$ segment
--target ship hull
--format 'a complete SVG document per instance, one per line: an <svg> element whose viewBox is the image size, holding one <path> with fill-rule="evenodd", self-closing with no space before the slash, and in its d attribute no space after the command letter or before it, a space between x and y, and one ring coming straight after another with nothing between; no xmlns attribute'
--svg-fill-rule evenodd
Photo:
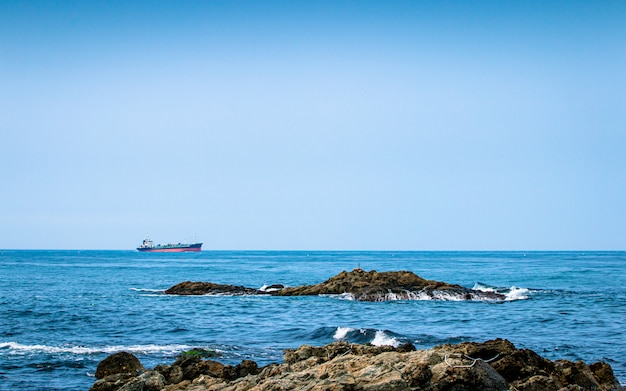
<svg viewBox="0 0 626 391"><path fill-rule="evenodd" d="M202 243L194 243L196 244L184 245L159 245L151 247L138 247L137 251L142 252L155 253L153 252L162 253L166 253L189 252L200 252L201 250Z"/></svg>

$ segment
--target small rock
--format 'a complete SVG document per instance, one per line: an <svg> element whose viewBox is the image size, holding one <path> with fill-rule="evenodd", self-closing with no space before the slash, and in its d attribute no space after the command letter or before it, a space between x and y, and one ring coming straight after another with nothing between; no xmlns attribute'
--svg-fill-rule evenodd
<svg viewBox="0 0 626 391"><path fill-rule="evenodd" d="M98 364L95 374L95 378L101 379L107 376L115 374L126 373L136 376L143 367L138 359L133 354L126 352L120 352L110 355Z"/></svg>

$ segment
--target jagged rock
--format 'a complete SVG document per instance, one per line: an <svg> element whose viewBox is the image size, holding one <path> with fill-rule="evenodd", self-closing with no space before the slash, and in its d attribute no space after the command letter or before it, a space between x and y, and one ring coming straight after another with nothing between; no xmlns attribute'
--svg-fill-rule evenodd
<svg viewBox="0 0 626 391"><path fill-rule="evenodd" d="M148 371L134 378L130 381L122 386L118 391L161 391L165 386L165 378L159 372L155 371Z"/></svg>
<svg viewBox="0 0 626 391"><path fill-rule="evenodd" d="M221 375L222 378L228 380L234 380L241 377L244 377L250 374L255 375L259 373L260 371L256 362L249 360L243 360L240 365L232 366L228 365L223 367Z"/></svg>
<svg viewBox="0 0 626 391"><path fill-rule="evenodd" d="M132 375L137 375L139 371L143 369L143 367L138 359L133 354L126 352L119 352L109 356L99 363L96 370L95 375L96 378L101 379L107 376L115 374L128 373Z"/></svg>
<svg viewBox="0 0 626 391"><path fill-rule="evenodd" d="M109 375L96 381L89 390L92 391L115 391L119 390L122 386L130 381L136 377L136 374L126 373L119 373L117 374Z"/></svg>
<svg viewBox="0 0 626 391"><path fill-rule="evenodd" d="M300 389L313 390L401 390L445 391L456 390L517 390L521 391L568 390L622 390L609 365L605 363L596 363L588 366L582 362L559 361L552 362L527 349L517 349L507 340L498 339L481 343L464 343L457 345L443 345L427 350L416 351L411 344L399 348L352 344L342 341L319 347L304 345L299 348L286 351L284 364L272 364L261 369L252 361L244 361L236 366L224 365L211 371L193 371L189 368L207 367L214 364L210 360L204 361L197 357L180 358L171 367L163 366L130 379L124 378L119 374L106 377L117 380L117 388L94 388L105 379L97 380L92 391L114 391L155 390L159 387L166 391L272 391ZM164 374L175 367L188 374L194 373L194 379L182 379L183 376L168 376ZM173 384L174 378L181 381Z"/></svg>
<svg viewBox="0 0 626 391"><path fill-rule="evenodd" d="M530 378L534 376L540 376L549 377L549 373L554 373L555 367L553 362L543 358L531 350L525 349L521 349L513 352L491 364L508 382L512 382Z"/></svg>
<svg viewBox="0 0 626 391"><path fill-rule="evenodd" d="M386 352L406 352L415 351L415 347L409 343L403 344L397 348L387 345L379 346L355 344L351 344L345 341L340 341L319 347L307 345L303 345L297 349L286 349L284 357L285 363L292 364L312 358L315 358L318 363L329 361L338 356L349 354L374 356Z"/></svg>
<svg viewBox="0 0 626 391"><path fill-rule="evenodd" d="M171 384L175 384L180 383L183 379L183 372L181 367L177 365L173 365L169 366L167 365L161 364L156 366L154 370L159 372L165 377L166 383Z"/></svg>
<svg viewBox="0 0 626 391"><path fill-rule="evenodd" d="M589 368L593 374L594 378L596 379L603 389L619 389L620 385L615 376L611 367L608 363L602 362L597 362L590 365L589 364Z"/></svg>
<svg viewBox="0 0 626 391"><path fill-rule="evenodd" d="M571 384L580 386L582 389L589 390L595 389L596 390L602 389L589 367L584 362L580 361L575 363L567 360L559 360L555 362L555 366L564 384Z"/></svg>
<svg viewBox="0 0 626 391"><path fill-rule="evenodd" d="M272 285L273 289L258 290L240 286L224 285L207 282L194 282L188 281L180 283L166 290L165 294L188 295L222 294L237 295L246 295L267 294L275 296L294 296L336 294L349 294L356 300L367 301L408 300L421 299L444 300L504 300L505 296L495 292L483 292L448 283L424 279L414 273L407 271L383 272L379 273L373 270L368 272L361 269L356 269L351 272L344 271L320 284L294 287L282 287L282 285Z"/></svg>
<svg viewBox="0 0 626 391"><path fill-rule="evenodd" d="M202 375L208 375L214 377L220 377L223 370L224 365L218 362L210 360L203 360L198 356L180 355L171 368L180 368L180 371L182 380L192 380Z"/></svg>

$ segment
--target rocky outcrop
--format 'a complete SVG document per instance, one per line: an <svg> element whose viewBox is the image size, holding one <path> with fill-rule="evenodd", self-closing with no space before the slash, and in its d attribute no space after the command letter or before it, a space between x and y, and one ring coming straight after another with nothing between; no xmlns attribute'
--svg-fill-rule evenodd
<svg viewBox="0 0 626 391"><path fill-rule="evenodd" d="M281 285L273 285L274 289L257 290L240 286L223 285L206 282L193 282L189 281L178 284L165 291L166 294L185 295L217 295L221 294L238 295L248 295L267 294L275 296L332 295L348 295L355 300L365 301L416 300L422 299L437 300L504 300L505 296L495 292L486 292L473 290L457 285L425 279L409 271L382 272L371 271L367 272L361 269L356 269L350 272L345 271L319 284L285 288Z"/></svg>
<svg viewBox="0 0 626 391"><path fill-rule="evenodd" d="M407 300L425 298L438 300L478 300L485 299L504 300L505 296L492 292L486 292L471 290L461 286L425 279L409 271L383 272L379 273L373 270L368 272L361 269L356 269L351 272L344 271L322 283L315 285L287 288L277 291L274 295L281 296L320 295L329 294L350 294L355 300L368 301Z"/></svg>
<svg viewBox="0 0 626 391"><path fill-rule="evenodd" d="M266 292L255 289L239 286L221 284L217 284L209 282L200 282L184 281L168 289L164 292L165 294L180 295L233 295L237 296L242 295L252 295L263 294Z"/></svg>
<svg viewBox="0 0 626 391"><path fill-rule="evenodd" d="M212 390L216 391L305 390L418 390L433 391L456 390L517 390L521 391L548 390L622 390L609 365L601 362L588 365L582 362L558 361L552 362L527 349L517 349L508 341L499 339L482 343L464 343L457 345L443 345L427 350L416 351L410 344L396 348L384 346L357 345L342 341L319 347L305 346L285 352L285 364L272 364L260 369L251 361L244 361L236 366L223 365L210 360L203 361L198 356L181 358L170 366L161 365L121 384L114 374L97 381L91 390L136 390L197 391ZM101 387L106 383L118 388L96 388L99 383Z"/></svg>

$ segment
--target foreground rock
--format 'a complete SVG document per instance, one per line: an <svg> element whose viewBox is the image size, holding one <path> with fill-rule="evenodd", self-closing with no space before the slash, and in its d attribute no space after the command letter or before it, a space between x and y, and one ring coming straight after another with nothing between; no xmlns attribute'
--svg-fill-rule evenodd
<svg viewBox="0 0 626 391"><path fill-rule="evenodd" d="M124 352L119 352L109 356L98 365L95 373L95 377L100 379L110 375L123 374L128 374L131 376L137 375L143 368L139 360L135 356L130 353Z"/></svg>
<svg viewBox="0 0 626 391"><path fill-rule="evenodd" d="M204 361L197 357L182 357L170 366L160 365L128 380L122 385L114 374L99 380L92 387L91 391L140 390L192 391L299 390L421 390L432 391L455 390L517 390L521 391L548 390L622 390L609 365L602 362L587 365L582 362L572 362L564 360L552 362L527 349L517 349L508 341L499 339L482 343L464 343L457 345L442 345L429 350L415 351L412 345L404 345L398 348L350 344L342 341L319 347L305 346L285 352L285 364L273 364L260 369L251 361L244 361L236 366L223 365L211 360Z"/></svg>
<svg viewBox="0 0 626 391"><path fill-rule="evenodd" d="M409 300L427 299L432 300L505 300L505 296L495 292L484 292L470 289L457 285L425 279L409 271L382 272L371 271L367 272L361 269L356 269L351 272L344 271L320 284L285 288L279 285L277 289L267 290L260 290L238 286L216 284L207 282L195 282L187 281L176 285L165 291L166 294L185 295L212 295L219 294L242 295L256 295L261 294L277 296L332 295L349 295L353 300L368 301Z"/></svg>

